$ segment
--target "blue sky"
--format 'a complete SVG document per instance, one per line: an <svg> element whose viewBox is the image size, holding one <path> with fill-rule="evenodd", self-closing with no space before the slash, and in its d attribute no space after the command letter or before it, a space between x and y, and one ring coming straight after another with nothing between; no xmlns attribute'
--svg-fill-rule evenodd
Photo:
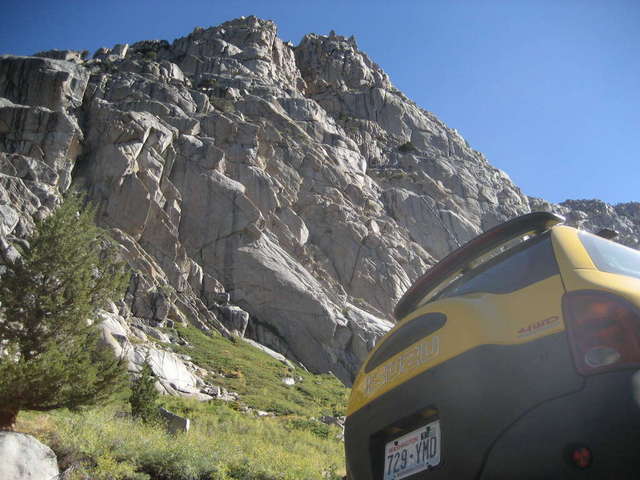
<svg viewBox="0 0 640 480"><path fill-rule="evenodd" d="M0 22L0 52L24 55L51 48L95 50L101 46L154 38L171 40L189 33L196 26L208 27L239 16L253 14L276 21L281 37L297 44L306 32L326 34L332 29L342 35L356 35L360 48L387 71L395 85L422 107L433 112L462 135L494 165L506 171L526 194L557 202L570 198L600 198L610 203L640 201L640 153L640 0L486 0L308 1L260 0L193 1L139 0L99 2L70 0L60 1L4 0Z"/></svg>

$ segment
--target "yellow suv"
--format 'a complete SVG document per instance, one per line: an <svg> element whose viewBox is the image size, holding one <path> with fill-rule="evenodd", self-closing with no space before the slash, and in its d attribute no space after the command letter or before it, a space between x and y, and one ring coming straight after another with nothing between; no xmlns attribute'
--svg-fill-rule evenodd
<svg viewBox="0 0 640 480"><path fill-rule="evenodd" d="M491 229L441 260L414 284L399 301L394 312L399 321L368 356L353 385L346 422L345 443L348 477L353 480L448 479L608 479L623 480L640 479L640 372L640 295L640 252L598 236L563 225L563 218L546 212L535 212L512 220Z"/></svg>

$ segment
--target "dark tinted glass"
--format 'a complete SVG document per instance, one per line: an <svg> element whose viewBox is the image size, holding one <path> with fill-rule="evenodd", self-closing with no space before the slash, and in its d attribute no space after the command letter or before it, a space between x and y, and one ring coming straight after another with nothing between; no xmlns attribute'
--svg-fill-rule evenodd
<svg viewBox="0 0 640 480"><path fill-rule="evenodd" d="M640 251L632 249L617 243L586 232L579 232L579 237L589 254L597 268L601 271L620 274L640 278Z"/></svg>
<svg viewBox="0 0 640 480"><path fill-rule="evenodd" d="M384 340L384 342L373 355L368 362L365 368L365 373L368 373L387 360L398 353L404 350L421 339L433 333L442 327L446 322L446 316L441 313L429 313L413 319L401 327L390 336Z"/></svg>
<svg viewBox="0 0 640 480"><path fill-rule="evenodd" d="M550 277L559 273L552 247L550 236L547 234L528 241L496 257L479 268L464 275L442 291L437 298L451 297L471 293L493 293L500 294L509 293Z"/></svg>

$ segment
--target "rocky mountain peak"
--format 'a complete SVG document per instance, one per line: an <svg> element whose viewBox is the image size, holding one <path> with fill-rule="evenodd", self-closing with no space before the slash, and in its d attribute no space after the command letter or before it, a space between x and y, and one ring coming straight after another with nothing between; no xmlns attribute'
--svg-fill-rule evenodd
<svg viewBox="0 0 640 480"><path fill-rule="evenodd" d="M328 90L333 91L360 90L366 88L377 88L391 91L392 87L388 75L363 52L359 50L354 37L347 38L333 33L327 36L313 34L306 35L296 49L296 59L298 66L308 86L306 93L310 95L318 94Z"/></svg>
<svg viewBox="0 0 640 480"><path fill-rule="evenodd" d="M497 223L538 208L557 210L578 225L618 226L626 243L638 245L638 203L613 207L602 203L572 202L556 205L525 196L505 173L493 167L455 131L394 88L385 72L357 47L355 39L336 35L306 35L297 48L279 39L274 22L246 16L208 29L199 28L176 41L151 40L99 49L90 60L81 52L49 51L34 57L0 56L0 245L5 262L19 254L16 247L31 231L34 217L49 213L73 182L98 206L98 223L110 230L135 273L125 299L109 313L115 340L160 326L190 323L203 329L245 335L318 373L331 371L348 383L377 338L390 328L393 305L414 280L440 257Z"/></svg>
<svg viewBox="0 0 640 480"><path fill-rule="evenodd" d="M277 27L272 21L259 19L253 16L236 19L208 29L196 28L190 35L175 40L166 55L173 61L198 84L206 84L213 85L219 83L221 87L238 85L238 81L245 80L244 86L251 86L251 79L261 84L273 84L286 88L297 88L300 77L296 69L292 51L277 35Z"/></svg>
<svg viewBox="0 0 640 480"><path fill-rule="evenodd" d="M564 213L570 223L585 230L596 232L603 228L610 228L619 233L616 240L634 248L640 248L640 240L638 236L638 225L640 225L640 203L634 202L611 205L597 199L589 200L568 200L560 204L558 210Z"/></svg>

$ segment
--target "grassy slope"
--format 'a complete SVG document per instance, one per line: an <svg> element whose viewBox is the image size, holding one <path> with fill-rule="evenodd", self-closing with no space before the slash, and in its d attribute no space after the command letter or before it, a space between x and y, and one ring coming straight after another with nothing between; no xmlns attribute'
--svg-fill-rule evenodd
<svg viewBox="0 0 640 480"><path fill-rule="evenodd" d="M54 448L63 467L78 465L77 480L86 475L93 480L201 480L256 479L263 480L332 479L344 473L343 446L337 438L339 430L316 421L314 417L325 414L336 415L343 414L348 390L332 375L313 375L300 368L294 370L240 340L231 341L217 335L210 337L194 328L181 328L178 333L192 345L188 347L173 346L175 351L189 355L195 363L212 372L208 381L240 393L239 404L276 413L274 418L260 418L236 411L239 405L215 401L202 403L174 397L163 397L161 403L169 409L192 418L192 429L187 435L168 435L160 425L145 425L131 419L115 417L116 411L128 410L128 406L121 398L110 405L79 412L58 411L45 414L24 411L19 418L19 429L35 435ZM287 386L281 380L286 376L297 378L296 386Z"/></svg>
<svg viewBox="0 0 640 480"><path fill-rule="evenodd" d="M331 429L325 439L307 430L297 428L285 418L258 418L239 413L224 404L192 405L193 426L188 434L170 435L159 425L148 425L126 418L114 418L115 408L92 409L82 412L57 411L47 414L26 413L19 416L19 429L35 435L54 449L63 469L75 465L77 480L88 477L94 480L202 480L258 479L265 480L334 479L344 471L342 443L335 439L337 429Z"/></svg>
<svg viewBox="0 0 640 480"><path fill-rule="evenodd" d="M313 375L298 367L293 371L287 366L241 340L233 342L219 335L211 337L192 327L178 329L180 335L190 343L191 347L174 346L174 351L189 355L197 365L217 374L208 378L212 383L223 386L240 394L242 402L251 407L279 414L293 414L309 416L330 415L344 415L348 393L347 389L332 375ZM293 377L297 380L295 386L286 386L281 379L285 377Z"/></svg>

